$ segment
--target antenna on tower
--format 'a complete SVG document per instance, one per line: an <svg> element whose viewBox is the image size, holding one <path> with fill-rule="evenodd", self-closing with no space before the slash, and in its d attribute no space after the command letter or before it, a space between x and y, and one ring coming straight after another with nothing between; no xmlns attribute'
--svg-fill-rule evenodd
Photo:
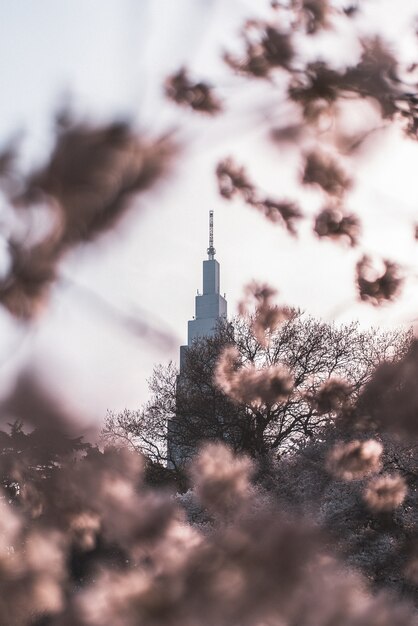
<svg viewBox="0 0 418 626"><path fill-rule="evenodd" d="M215 255L216 251L213 245L213 217L214 211L210 209L209 214L209 246L207 250L209 260L213 260Z"/></svg>

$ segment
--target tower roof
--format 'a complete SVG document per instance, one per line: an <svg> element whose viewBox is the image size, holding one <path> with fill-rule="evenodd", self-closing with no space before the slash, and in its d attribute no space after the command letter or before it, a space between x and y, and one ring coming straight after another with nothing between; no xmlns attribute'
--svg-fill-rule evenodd
<svg viewBox="0 0 418 626"><path fill-rule="evenodd" d="M213 260L216 253L216 251L213 244L214 243L213 230L213 219L214 211L210 209L209 214L209 246L207 250L209 260Z"/></svg>

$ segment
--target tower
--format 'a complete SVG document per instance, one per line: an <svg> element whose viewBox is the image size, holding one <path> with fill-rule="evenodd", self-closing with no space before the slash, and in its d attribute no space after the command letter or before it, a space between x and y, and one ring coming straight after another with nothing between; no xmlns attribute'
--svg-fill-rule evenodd
<svg viewBox="0 0 418 626"><path fill-rule="evenodd" d="M208 258L203 261L203 294L198 293L195 299L195 314L194 318L188 322L188 335L187 346L180 346L180 370L183 362L185 350L192 345L193 340L199 337L210 336L214 334L219 319L227 317L227 304L226 300L220 293L220 264L215 258L216 251L214 247L213 226L213 209L209 213L209 246L207 249Z"/></svg>
<svg viewBox="0 0 418 626"><path fill-rule="evenodd" d="M216 251L214 247L213 226L213 211L209 211L209 245L207 249L208 258L203 261L203 293L198 293L195 299L195 317L188 322L188 332L187 345L180 346L180 373L177 378L176 393L176 415L168 420L167 429L167 449L168 459L167 466L170 468L183 466L195 451L192 439L196 439L196 433L202 426L199 417L194 414L186 416L179 411L179 396L187 397L193 393L193 387L185 374L184 366L186 352L198 338L207 337L214 335L219 319L227 317L227 303L225 298L220 295L220 264L215 258ZM190 437L193 431L194 436Z"/></svg>

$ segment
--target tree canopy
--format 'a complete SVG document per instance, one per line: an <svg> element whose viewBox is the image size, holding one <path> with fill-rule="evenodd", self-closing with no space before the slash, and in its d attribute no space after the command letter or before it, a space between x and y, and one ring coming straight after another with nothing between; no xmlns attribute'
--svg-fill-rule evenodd
<svg viewBox="0 0 418 626"><path fill-rule="evenodd" d="M399 359L407 350L411 337L410 331L398 330L383 332L377 329L363 330L354 322L342 325L317 320L298 311L292 311L288 319L281 323L264 342L254 327L255 316L238 316L228 323L220 323L214 336L199 338L187 349L181 371L171 363L157 366L150 381L151 400L140 410L108 415L103 432L106 441L125 441L155 461L184 465L204 441L224 441L237 452L243 452L260 459L279 455L299 447L317 436L343 406L353 403L380 363ZM232 373L222 361L232 347L235 351Z"/></svg>

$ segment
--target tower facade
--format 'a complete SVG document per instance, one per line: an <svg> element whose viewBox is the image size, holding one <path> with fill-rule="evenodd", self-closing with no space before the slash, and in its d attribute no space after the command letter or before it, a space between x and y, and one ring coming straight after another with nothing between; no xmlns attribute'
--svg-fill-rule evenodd
<svg viewBox="0 0 418 626"><path fill-rule="evenodd" d="M227 318L227 301L220 293L220 264L215 258L216 251L214 247L213 230L213 211L209 211L209 246L207 250L208 258L203 261L203 293L199 293L195 298L195 315L193 319L188 322L188 331L187 346L180 346L180 370L184 361L185 350L192 345L194 339L210 336L214 334L219 318Z"/></svg>

